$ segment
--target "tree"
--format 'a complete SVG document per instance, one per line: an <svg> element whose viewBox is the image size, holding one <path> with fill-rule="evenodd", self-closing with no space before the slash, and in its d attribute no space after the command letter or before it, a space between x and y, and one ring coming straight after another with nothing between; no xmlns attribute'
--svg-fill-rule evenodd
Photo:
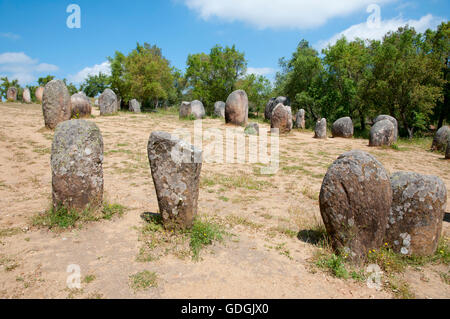
<svg viewBox="0 0 450 319"><path fill-rule="evenodd" d="M79 91L76 86L72 83L68 83L67 79L64 78L63 81L66 86L68 90L70 95L72 95L78 92Z"/></svg>
<svg viewBox="0 0 450 319"><path fill-rule="evenodd" d="M390 32L383 38L383 42L376 47L374 59L374 74L375 86L372 91L373 97L377 102L381 111L386 112L397 118L409 137L412 138L415 130L426 129L426 124L436 104L442 97L441 63L435 58L425 43L422 35L416 33L414 29L409 27L401 27L395 32Z"/></svg>
<svg viewBox="0 0 450 319"><path fill-rule="evenodd" d="M0 79L2 82L0 86L0 96L4 98L5 99L7 99L7 92L10 87L16 87L18 90L19 91L20 86L18 80L16 79L9 81L8 77L2 77ZM19 97L19 94L18 95Z"/></svg>
<svg viewBox="0 0 450 319"><path fill-rule="evenodd" d="M206 108L207 112L211 114L213 111L213 106L216 101L225 101L228 95L236 89L236 83L246 72L247 64L244 53L238 51L233 44L231 48L227 46L224 48L216 44L211 50L209 54L202 53L189 55L187 61L187 69L186 73L187 87L190 91L191 97L202 101Z"/></svg>
<svg viewBox="0 0 450 319"><path fill-rule="evenodd" d="M259 113L264 113L265 106L272 93L272 86L269 80L265 77L261 75L249 74L243 78L237 81L236 85L236 89L242 89L247 93L249 102L249 113L256 113L256 116L259 116Z"/></svg>
<svg viewBox="0 0 450 319"><path fill-rule="evenodd" d="M100 72L98 75L89 75L85 81L81 84L80 89L82 91L89 97L96 97L97 95L102 93L105 89L110 87L111 83L111 78L107 75Z"/></svg>
<svg viewBox="0 0 450 319"><path fill-rule="evenodd" d="M42 77L38 79L38 85L44 87L48 82L52 81L55 77L56 76L48 75L46 77Z"/></svg>

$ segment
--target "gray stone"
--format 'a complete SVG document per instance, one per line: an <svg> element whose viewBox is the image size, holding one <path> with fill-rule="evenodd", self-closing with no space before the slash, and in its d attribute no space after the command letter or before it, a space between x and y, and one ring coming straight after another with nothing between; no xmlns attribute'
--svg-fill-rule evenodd
<svg viewBox="0 0 450 319"><path fill-rule="evenodd" d="M448 139L450 138L450 127L448 126L442 126L436 133L433 139L432 148L430 148L434 151L445 151L445 150L447 146Z"/></svg>
<svg viewBox="0 0 450 319"><path fill-rule="evenodd" d="M153 180L157 194L159 209L164 225L166 229L185 229L191 227L197 212L199 189L200 175L202 164L202 151L187 143L165 132L152 132L149 139L148 146L148 154Z"/></svg>
<svg viewBox="0 0 450 319"><path fill-rule="evenodd" d="M290 106L286 106L281 103L279 103L273 110L271 117L271 129L279 129L279 133L281 134L285 134L290 132L291 131L293 126L292 119L291 107Z"/></svg>
<svg viewBox="0 0 450 319"><path fill-rule="evenodd" d="M374 124L380 121L388 119L394 126L394 144L398 139L398 122L394 117L387 115L380 115L373 120Z"/></svg>
<svg viewBox="0 0 450 319"><path fill-rule="evenodd" d="M42 103L43 99L44 87L38 87L35 92L35 96L38 102Z"/></svg>
<svg viewBox="0 0 450 319"><path fill-rule="evenodd" d="M117 113L119 108L118 100L116 94L110 89L105 89L105 91L100 95L99 99L100 115L109 115Z"/></svg>
<svg viewBox="0 0 450 319"><path fill-rule="evenodd" d="M23 91L23 96L22 94L23 99L23 102L25 103L29 103L33 102L31 100L31 94L29 88L25 88Z"/></svg>
<svg viewBox="0 0 450 319"><path fill-rule="evenodd" d="M450 138L448 138L448 140L446 150L445 159L450 159Z"/></svg>
<svg viewBox="0 0 450 319"><path fill-rule="evenodd" d="M266 105L265 109L265 113L264 114L266 120L270 120L273 110L276 105L275 103L276 99L277 98L271 98Z"/></svg>
<svg viewBox="0 0 450 319"><path fill-rule="evenodd" d="M280 96L275 99L275 106L281 103L282 104L286 106L290 105L290 101L289 98L282 96Z"/></svg>
<svg viewBox="0 0 450 319"><path fill-rule="evenodd" d="M225 102L221 101L219 101L214 104L214 115L221 118L225 118Z"/></svg>
<svg viewBox="0 0 450 319"><path fill-rule="evenodd" d="M426 256L435 254L441 234L447 199L447 191L444 182L439 178L435 176L426 176L411 172L396 172L391 177L391 183L393 194L393 198L392 207L389 216L389 221L386 233L386 242L392 247L394 251L406 255Z"/></svg>
<svg viewBox="0 0 450 319"><path fill-rule="evenodd" d="M295 124L295 128L305 129L305 111L304 109L300 109L297 113L296 115Z"/></svg>
<svg viewBox="0 0 450 319"><path fill-rule="evenodd" d="M389 176L381 163L368 153L357 150L342 154L329 168L322 185L319 200L321 214L333 247L336 251L346 255L353 261L361 261L365 260L369 251L373 249L377 249L382 246L392 202L392 193Z"/></svg>
<svg viewBox="0 0 450 319"><path fill-rule="evenodd" d="M180 118L187 118L191 116L192 116L196 119L201 119L206 116L206 113L202 102L198 100L195 100L191 102L182 102L181 107L180 105L180 110L179 114Z"/></svg>
<svg viewBox="0 0 450 319"><path fill-rule="evenodd" d="M129 103L129 111L136 113L141 113L141 105L136 99L132 99Z"/></svg>
<svg viewBox="0 0 450 319"><path fill-rule="evenodd" d="M390 146L394 143L395 139L395 127L393 123L388 119L384 119L375 123L372 127L370 131L369 146L373 147L378 146Z"/></svg>
<svg viewBox="0 0 450 319"><path fill-rule="evenodd" d="M103 139L100 131L95 123L83 120L70 120L59 124L56 128L52 148L51 159L53 207L56 208L63 207L80 211L87 209L96 209L102 204L103 194L103 171L102 167L103 157Z"/></svg>
<svg viewBox="0 0 450 319"><path fill-rule="evenodd" d="M259 125L257 123L253 123L253 122L247 125L244 131L245 134L250 135L259 135Z"/></svg>
<svg viewBox="0 0 450 319"><path fill-rule="evenodd" d="M333 123L332 130L332 136L334 137L338 137L349 138L353 137L354 132L354 128L352 120L350 117L345 117L339 119Z"/></svg>
<svg viewBox="0 0 450 319"><path fill-rule="evenodd" d="M42 104L45 126L51 129L55 129L58 124L65 121L70 120L72 107L71 104L71 97L67 88L65 84L62 80L52 80L45 85L43 96L43 100Z"/></svg>
<svg viewBox="0 0 450 319"><path fill-rule="evenodd" d="M322 139L326 139L327 137L327 122L325 118L320 119L322 120L317 121L315 128L315 134L314 138Z"/></svg>
<svg viewBox="0 0 450 319"><path fill-rule="evenodd" d="M227 99L225 109L225 120L227 124L233 124L239 126L245 126L248 121L248 98L246 92L242 90L237 90L230 94Z"/></svg>
<svg viewBox="0 0 450 319"><path fill-rule="evenodd" d="M89 117L91 114L92 108L91 103L89 99L85 94L80 93L76 93L71 97L72 111L72 118L78 118Z"/></svg>
<svg viewBox="0 0 450 319"><path fill-rule="evenodd" d="M14 102L17 101L17 97L18 91L16 87L9 87L7 91L7 100L10 101Z"/></svg>

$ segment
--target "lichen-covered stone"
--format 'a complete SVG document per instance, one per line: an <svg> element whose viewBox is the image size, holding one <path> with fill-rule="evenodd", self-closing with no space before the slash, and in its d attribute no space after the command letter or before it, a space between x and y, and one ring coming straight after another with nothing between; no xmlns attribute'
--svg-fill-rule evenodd
<svg viewBox="0 0 450 319"><path fill-rule="evenodd" d="M152 132L149 139L148 146L148 154L153 180L157 194L159 209L164 225L166 229L181 229L190 228L197 213L197 204L198 200L200 175L202 164L202 151L187 143L165 132Z"/></svg>
<svg viewBox="0 0 450 319"><path fill-rule="evenodd" d="M23 91L22 98L23 98L23 102L25 103L29 103L33 102L31 100L31 94L29 88L25 88Z"/></svg>
<svg viewBox="0 0 450 319"><path fill-rule="evenodd" d="M239 126L245 126L248 121L248 98L246 92L242 90L238 90L231 93L228 97L226 102L225 111L225 120L227 124L233 124Z"/></svg>
<svg viewBox="0 0 450 319"><path fill-rule="evenodd" d="M322 120L317 121L314 132L315 132L315 134L314 138L322 139L326 139L327 137L327 122L325 118L320 119Z"/></svg>
<svg viewBox="0 0 450 319"><path fill-rule="evenodd" d="M133 100L129 101L129 110L130 112L139 113L141 112L141 104L135 99L131 99Z"/></svg>
<svg viewBox="0 0 450 319"><path fill-rule="evenodd" d="M380 115L373 120L374 124L380 121L385 120L389 120L394 126L394 141L392 142L396 142L398 139L398 122L394 117L387 115Z"/></svg>
<svg viewBox="0 0 450 319"><path fill-rule="evenodd" d="M18 91L16 87L9 87L7 91L7 100L10 101L17 101L17 97Z"/></svg>
<svg viewBox="0 0 450 319"><path fill-rule="evenodd" d="M45 85L43 96L43 100L42 104L45 126L51 129L55 129L58 124L65 121L70 120L72 114L71 97L67 88L65 84L62 80L52 80Z"/></svg>
<svg viewBox="0 0 450 319"><path fill-rule="evenodd" d="M103 197L103 171L102 167L103 157L103 139L100 131L95 123L83 120L70 120L59 124L56 128L53 142L51 156L53 208L63 207L80 211L87 209L95 209L101 205Z"/></svg>
<svg viewBox="0 0 450 319"><path fill-rule="evenodd" d="M257 123L253 123L248 124L245 129L244 132L245 134L252 135L259 135L259 125Z"/></svg>
<svg viewBox="0 0 450 319"><path fill-rule="evenodd" d="M386 241L395 251L404 255L408 255L425 256L434 254L437 248L442 229L442 225L446 207L447 199L447 191L444 182L439 178L435 176L427 176L411 172L396 172L391 177L391 183L393 194L393 198L392 207L389 216L389 221L386 233Z"/></svg>
<svg viewBox="0 0 450 319"><path fill-rule="evenodd" d="M295 124L295 128L305 129L305 111L304 109L300 109L297 113L296 115Z"/></svg>
<svg viewBox="0 0 450 319"><path fill-rule="evenodd" d="M281 103L279 103L273 110L271 117L271 129L279 129L279 133L281 134L285 134L290 132L291 131L293 126L291 108L288 106L286 106Z"/></svg>
<svg viewBox="0 0 450 319"><path fill-rule="evenodd" d="M180 118L187 118L191 116L192 116L196 119L202 119L206 114L202 101L195 100L191 102L182 102L181 107L180 105L180 110L179 114Z"/></svg>
<svg viewBox="0 0 450 319"><path fill-rule="evenodd" d="M319 199L321 214L333 247L336 251L346 254L352 261L360 261L365 260L369 251L381 247L385 233L392 201L392 193L389 176L380 162L371 155L363 151L353 150L342 155L331 165L323 181Z"/></svg>
<svg viewBox="0 0 450 319"><path fill-rule="evenodd" d="M225 102L221 101L219 101L214 104L214 115L221 118L225 118Z"/></svg>
<svg viewBox="0 0 450 319"><path fill-rule="evenodd" d="M265 109L265 113L264 114L266 120L270 120L273 110L276 105L275 103L276 99L277 98L271 98L266 105Z"/></svg>
<svg viewBox="0 0 450 319"><path fill-rule="evenodd" d="M37 100L37 101L41 103L43 99L44 87L38 87L35 92L35 96Z"/></svg>
<svg viewBox="0 0 450 319"><path fill-rule="evenodd" d="M119 109L119 103L116 94L110 89L105 89L105 90L100 96L98 100L99 102L100 111L100 115L109 115L117 113Z"/></svg>
<svg viewBox="0 0 450 319"><path fill-rule="evenodd" d="M345 117L339 119L333 123L332 130L332 136L334 137L338 137L349 138L353 137L354 132L354 128L352 120L350 117Z"/></svg>
<svg viewBox="0 0 450 319"><path fill-rule="evenodd" d="M395 127L389 119L385 119L375 123L372 127L370 131L369 146L373 147L380 146L390 146L394 143L395 139Z"/></svg>
<svg viewBox="0 0 450 319"><path fill-rule="evenodd" d="M450 138L450 127L448 126L442 126L436 133L433 139L432 148L433 151L445 151L445 150L447 146L448 139Z"/></svg>
<svg viewBox="0 0 450 319"><path fill-rule="evenodd" d="M76 93L71 96L72 112L72 118L78 118L89 117L91 114L92 108L91 103L89 99L85 94L80 93Z"/></svg>

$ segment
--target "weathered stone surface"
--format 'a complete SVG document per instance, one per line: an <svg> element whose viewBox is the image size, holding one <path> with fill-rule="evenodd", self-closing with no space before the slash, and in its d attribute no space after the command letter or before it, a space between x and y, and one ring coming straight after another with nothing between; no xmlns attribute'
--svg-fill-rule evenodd
<svg viewBox="0 0 450 319"><path fill-rule="evenodd" d="M240 126L245 126L248 121L248 98L246 92L242 90L237 90L230 94L227 99L225 109L225 118L227 125L228 123Z"/></svg>
<svg viewBox="0 0 450 319"><path fill-rule="evenodd" d="M443 151L446 149L448 140L450 137L450 127L448 126L442 126L436 133L433 139L432 148L433 151Z"/></svg>
<svg viewBox="0 0 450 319"><path fill-rule="evenodd" d="M446 159L450 159L450 138L448 138L447 146L446 151L445 157Z"/></svg>
<svg viewBox="0 0 450 319"><path fill-rule="evenodd" d="M31 94L29 89L27 88L26 87L23 91L23 96L22 94L23 102L25 103L29 103L33 102L31 100Z"/></svg>
<svg viewBox="0 0 450 319"><path fill-rule="evenodd" d="M9 87L7 91L7 100L10 101L17 101L17 97L18 91L16 87Z"/></svg>
<svg viewBox="0 0 450 319"><path fill-rule="evenodd" d="M289 98L282 96L280 96L275 99L275 106L276 106L281 103L282 104L286 106L290 105L290 101Z"/></svg>
<svg viewBox="0 0 450 319"><path fill-rule="evenodd" d="M392 145L395 141L395 127L393 123L388 119L384 119L375 123L372 127L370 131L369 146L375 147L376 146L388 146Z"/></svg>
<svg viewBox="0 0 450 319"><path fill-rule="evenodd" d="M295 128L305 129L305 111L304 109L300 109L297 113L296 115L295 124Z"/></svg>
<svg viewBox="0 0 450 319"><path fill-rule="evenodd" d="M444 182L439 178L435 176L426 176L411 172L396 172L391 177L391 183L393 194L393 198L392 207L389 216L389 221L386 233L386 241L395 251L404 255L408 255L425 256L434 254L438 246L439 239L442 231L442 225L446 207L447 199L447 191Z"/></svg>
<svg viewBox="0 0 450 319"><path fill-rule="evenodd" d="M219 101L214 104L214 115L221 118L225 118L225 102L221 101Z"/></svg>
<svg viewBox="0 0 450 319"><path fill-rule="evenodd" d="M72 118L79 118L88 117L91 115L92 109L91 103L89 99L85 94L80 93L76 93L71 97L72 111Z"/></svg>
<svg viewBox="0 0 450 319"><path fill-rule="evenodd" d="M44 87L38 87L35 92L35 96L37 100L37 101L41 103L43 99Z"/></svg>
<svg viewBox="0 0 450 319"><path fill-rule="evenodd" d="M165 132L152 132L149 139L148 146L148 154L153 180L157 195L160 213L162 217L164 225L166 229L181 229L190 228L197 213L197 204L199 192L199 187L200 175L202 164L202 151L187 143Z"/></svg>
<svg viewBox="0 0 450 319"><path fill-rule="evenodd" d="M140 113L141 111L141 104L135 99L131 99L133 100L129 101L129 111L136 113Z"/></svg>
<svg viewBox="0 0 450 319"><path fill-rule="evenodd" d="M392 202L392 193L389 176L381 163L368 153L357 150L353 150L342 155L335 161L329 169L323 181L319 199L321 214L328 233L331 238L333 248L337 251L346 254L354 261L360 261L366 258L369 250L376 249L382 246L388 220L388 216Z"/></svg>
<svg viewBox="0 0 450 319"><path fill-rule="evenodd" d="M392 142L396 142L398 139L398 122L394 117L387 115L380 115L373 120L374 124L380 121L385 120L389 120L394 126L394 141Z"/></svg>
<svg viewBox="0 0 450 319"><path fill-rule="evenodd" d="M116 94L110 89L105 89L105 91L100 95L99 99L100 115L108 115L113 114L118 112L119 108L118 100Z"/></svg>
<svg viewBox="0 0 450 319"><path fill-rule="evenodd" d="M354 132L354 128L352 120L350 117L345 117L339 119L333 123L332 130L332 136L334 137L338 137L349 138L353 137Z"/></svg>
<svg viewBox="0 0 450 319"><path fill-rule="evenodd" d="M187 118L191 116L192 116L196 119L202 119L206 114L202 101L195 100L191 102L182 102L181 107L180 105L180 110L179 114L180 118Z"/></svg>
<svg viewBox="0 0 450 319"><path fill-rule="evenodd" d="M259 125L257 123L253 123L253 122L247 125L244 131L245 134L252 135L259 135Z"/></svg>
<svg viewBox="0 0 450 319"><path fill-rule="evenodd" d="M326 139L327 137L327 122L325 118L320 119L322 120L317 121L315 128L315 134L314 138L322 139Z"/></svg>
<svg viewBox="0 0 450 319"><path fill-rule="evenodd" d="M101 205L103 197L103 171L102 167L103 157L103 141L101 133L95 123L83 120L70 120L59 124L56 129L52 146L51 160L53 205L54 208L63 207L80 211L88 208L95 209Z"/></svg>
<svg viewBox="0 0 450 319"><path fill-rule="evenodd" d="M42 104L45 126L53 130L60 122L70 120L71 116L71 108L72 110L71 101L71 97L67 88L65 84L62 80L52 80L45 85L43 96L43 100Z"/></svg>
<svg viewBox="0 0 450 319"><path fill-rule="evenodd" d="M290 106L286 106L281 103L279 103L273 110L271 117L271 129L277 128L278 129L280 134L284 134L289 133L292 129L293 125L292 120L292 115Z"/></svg>
<svg viewBox="0 0 450 319"><path fill-rule="evenodd" d="M276 98L271 98L266 105L265 110L265 111L264 115L266 120L270 120L273 110L276 105L275 104Z"/></svg>

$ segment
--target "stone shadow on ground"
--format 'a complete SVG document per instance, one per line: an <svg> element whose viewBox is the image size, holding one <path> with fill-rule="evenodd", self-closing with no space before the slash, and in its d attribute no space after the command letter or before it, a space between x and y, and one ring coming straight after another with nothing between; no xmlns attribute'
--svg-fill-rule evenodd
<svg viewBox="0 0 450 319"><path fill-rule="evenodd" d="M309 230L302 230L298 233L297 238L301 241L309 244L316 245L320 243L320 242L323 238L323 232L322 232L315 230L307 229Z"/></svg>
<svg viewBox="0 0 450 319"><path fill-rule="evenodd" d="M447 211L444 215L444 220L443 218L444 222L446 222L450 223L450 213L448 212Z"/></svg>

